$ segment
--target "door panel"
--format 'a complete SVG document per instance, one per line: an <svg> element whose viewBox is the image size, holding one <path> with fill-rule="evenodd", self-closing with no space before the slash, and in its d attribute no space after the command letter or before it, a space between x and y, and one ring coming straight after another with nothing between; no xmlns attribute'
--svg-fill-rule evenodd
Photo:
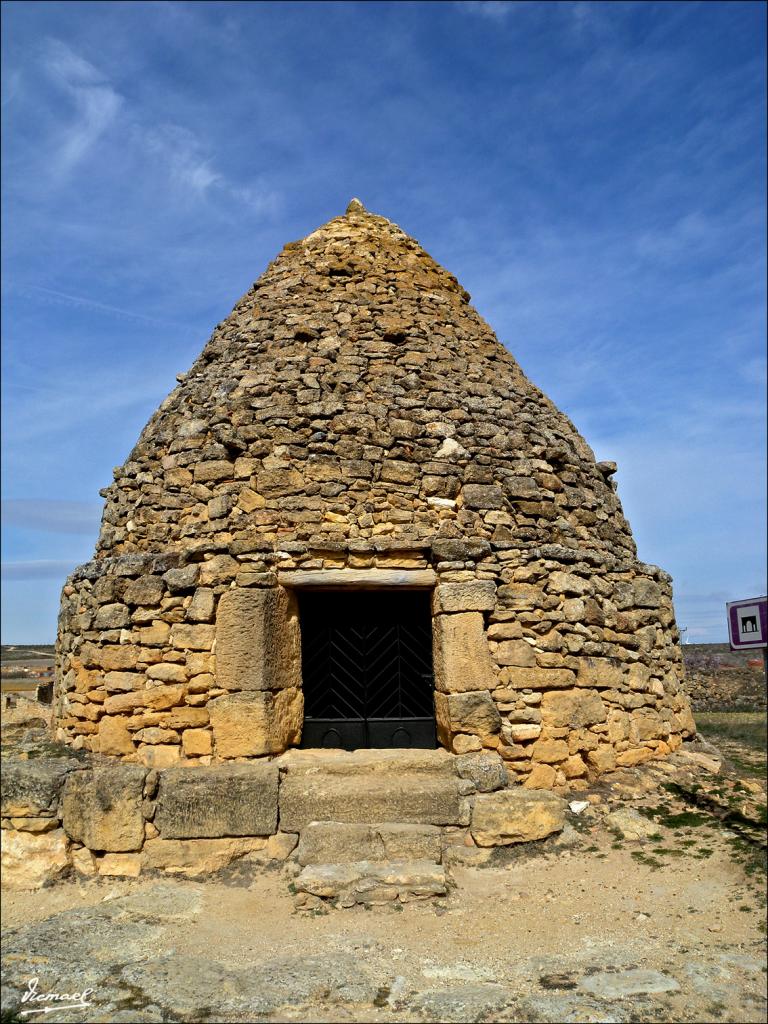
<svg viewBox="0 0 768 1024"><path fill-rule="evenodd" d="M436 747L435 732L429 595L424 592L365 592L307 591L299 594L302 643L305 719L302 746L384 747L403 746Z"/></svg>

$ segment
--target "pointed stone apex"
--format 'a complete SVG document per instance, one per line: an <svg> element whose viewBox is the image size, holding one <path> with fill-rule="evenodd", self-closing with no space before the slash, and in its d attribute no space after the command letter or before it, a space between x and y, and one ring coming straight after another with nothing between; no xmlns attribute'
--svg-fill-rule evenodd
<svg viewBox="0 0 768 1024"><path fill-rule="evenodd" d="M346 214L363 213L363 214L368 212L363 205L360 200L356 198L352 198L347 207L345 212Z"/></svg>

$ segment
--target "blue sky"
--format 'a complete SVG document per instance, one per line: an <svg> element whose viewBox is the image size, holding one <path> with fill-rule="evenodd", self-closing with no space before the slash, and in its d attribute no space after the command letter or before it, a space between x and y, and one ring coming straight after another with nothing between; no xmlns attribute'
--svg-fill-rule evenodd
<svg viewBox="0 0 768 1024"><path fill-rule="evenodd" d="M765 7L758 3L37 3L5 2L3 9L3 642L52 642L60 587L70 569L92 555L102 505L98 493L128 454L145 422L235 303L281 248L342 211L353 194L409 232L471 292L473 302L530 376L573 420L600 458L617 460L619 491L642 557L673 573L678 620L693 641L724 641L725 601L765 593Z"/></svg>

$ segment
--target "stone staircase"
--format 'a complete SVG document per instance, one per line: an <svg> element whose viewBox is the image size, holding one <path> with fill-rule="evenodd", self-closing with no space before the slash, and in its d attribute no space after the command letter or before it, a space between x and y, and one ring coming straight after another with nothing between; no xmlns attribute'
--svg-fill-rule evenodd
<svg viewBox="0 0 768 1024"><path fill-rule="evenodd" d="M499 788L508 781L500 761L484 756L464 761L442 750L360 750L356 751L294 751L280 758L280 828L299 834L294 884L298 907L310 908L331 899L341 906L402 902L446 895L452 880L445 861L445 849L463 841L471 818L470 797L480 789ZM475 779L459 775L460 769L475 764Z"/></svg>

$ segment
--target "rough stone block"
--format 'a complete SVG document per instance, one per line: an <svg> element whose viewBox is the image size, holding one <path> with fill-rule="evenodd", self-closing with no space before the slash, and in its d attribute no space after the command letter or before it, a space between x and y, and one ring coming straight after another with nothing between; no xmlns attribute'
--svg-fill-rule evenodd
<svg viewBox="0 0 768 1024"><path fill-rule="evenodd" d="M229 836L264 836L275 833L277 826L278 786L278 768L273 762L212 766L205 769L179 767L166 770L161 776L154 823L163 839L217 838Z"/></svg>
<svg viewBox="0 0 768 1024"><path fill-rule="evenodd" d="M576 681L575 673L569 669L557 668L521 668L509 667L504 670L503 680L510 689L523 689L546 690L573 686Z"/></svg>
<svg viewBox="0 0 768 1024"><path fill-rule="evenodd" d="M124 596L125 604L137 606L154 606L158 605L163 595L165 587L162 578L146 575L132 581L127 585Z"/></svg>
<svg viewBox="0 0 768 1024"><path fill-rule="evenodd" d="M267 842L265 838L249 838L209 838L180 840L176 839L155 838L146 841L142 852L143 866L151 870L162 870L166 872L191 877L204 876L220 870L241 857L264 850Z"/></svg>
<svg viewBox="0 0 768 1024"><path fill-rule="evenodd" d="M358 861L353 863L314 865L305 867L294 883L298 892L305 892L315 896L334 899L341 896L343 905L366 904L386 904L399 899L404 902L418 898L446 895L447 887L444 869L429 861L412 861L378 862Z"/></svg>
<svg viewBox="0 0 768 1024"><path fill-rule="evenodd" d="M226 591L220 599L216 619L216 682L221 688L240 691L269 690L301 686L301 659L297 601L294 595L282 586L268 589L236 588Z"/></svg>
<svg viewBox="0 0 768 1024"><path fill-rule="evenodd" d="M492 509L503 509L505 506L504 493L499 485L465 484L462 491L464 503L467 508L479 510Z"/></svg>
<svg viewBox="0 0 768 1024"><path fill-rule="evenodd" d="M536 656L532 645L521 639L513 639L500 642L493 655L494 661L498 664L504 666L512 666L524 668L536 666Z"/></svg>
<svg viewBox="0 0 768 1024"><path fill-rule="evenodd" d="M579 728L607 721L607 710L603 701L595 690L573 689L546 693L542 694L541 709L542 723L549 728Z"/></svg>
<svg viewBox="0 0 768 1024"><path fill-rule="evenodd" d="M141 807L146 768L130 764L120 764L112 766L100 766L70 774L64 784L62 803L62 817L64 830L70 838L93 850L113 852L140 850L144 837L144 820Z"/></svg>
<svg viewBox="0 0 768 1024"><path fill-rule="evenodd" d="M116 756L131 754L135 751L135 747L124 719L120 717L104 716L99 723L98 740L98 751L102 754Z"/></svg>
<svg viewBox="0 0 768 1024"><path fill-rule="evenodd" d="M30 761L9 761L4 763L0 775L1 811L2 817L57 817L60 796L67 774L83 766L74 758L57 759L37 759Z"/></svg>
<svg viewBox="0 0 768 1024"><path fill-rule="evenodd" d="M487 794L479 794L475 799L470 830L475 842L480 846L508 845L541 839L563 828L566 802L548 791L518 788L514 788Z"/></svg>
<svg viewBox="0 0 768 1024"><path fill-rule="evenodd" d="M449 615L437 615L433 620L433 659L435 687L442 692L453 693L466 691L493 690L498 682L493 666L484 630L483 615L479 612L467 612Z"/></svg>
<svg viewBox="0 0 768 1024"><path fill-rule="evenodd" d="M424 859L439 862L441 855L441 830L435 826L412 824L391 824L371 825L340 822L319 821L308 824L302 831L296 858L300 864L346 863L355 861L402 860Z"/></svg>
<svg viewBox="0 0 768 1024"><path fill-rule="evenodd" d="M433 614L492 610L495 604L496 588L492 581L473 580L466 582L438 584L433 593L432 606Z"/></svg>
<svg viewBox="0 0 768 1024"><path fill-rule="evenodd" d="M199 728L191 728L185 730L182 734L182 747L184 755L188 757L206 756L212 754L212 734L210 730Z"/></svg>
<svg viewBox="0 0 768 1024"><path fill-rule="evenodd" d="M217 756L224 758L247 756L257 756L284 751L287 747L299 741L303 722L303 692L291 687L277 692L261 691L237 693L216 698L207 705L214 737Z"/></svg>
<svg viewBox="0 0 768 1024"><path fill-rule="evenodd" d="M501 719L495 703L487 691L454 694L435 693L435 703L438 732L442 742L447 743L454 733L465 733L483 738L497 734L501 727Z"/></svg>
<svg viewBox="0 0 768 1024"><path fill-rule="evenodd" d="M196 624L176 623L171 627L170 640L173 647L180 650L211 650L215 637L215 626L207 624Z"/></svg>
<svg viewBox="0 0 768 1024"><path fill-rule="evenodd" d="M280 786L280 824L282 830L300 832L310 821L332 821L371 824L386 822L414 823L439 825L458 824L461 816L459 782L457 778L428 773L387 773L379 775L346 776L319 772L288 772Z"/></svg>
<svg viewBox="0 0 768 1024"><path fill-rule="evenodd" d="M39 834L4 828L0 834L3 888L9 890L36 890L57 880L69 870L71 862L70 845L63 830L58 829Z"/></svg>
<svg viewBox="0 0 768 1024"><path fill-rule="evenodd" d="M479 792L490 792L507 786L509 779L507 771L501 758L497 753L487 752L465 753L456 758L457 770L460 778L470 781Z"/></svg>

